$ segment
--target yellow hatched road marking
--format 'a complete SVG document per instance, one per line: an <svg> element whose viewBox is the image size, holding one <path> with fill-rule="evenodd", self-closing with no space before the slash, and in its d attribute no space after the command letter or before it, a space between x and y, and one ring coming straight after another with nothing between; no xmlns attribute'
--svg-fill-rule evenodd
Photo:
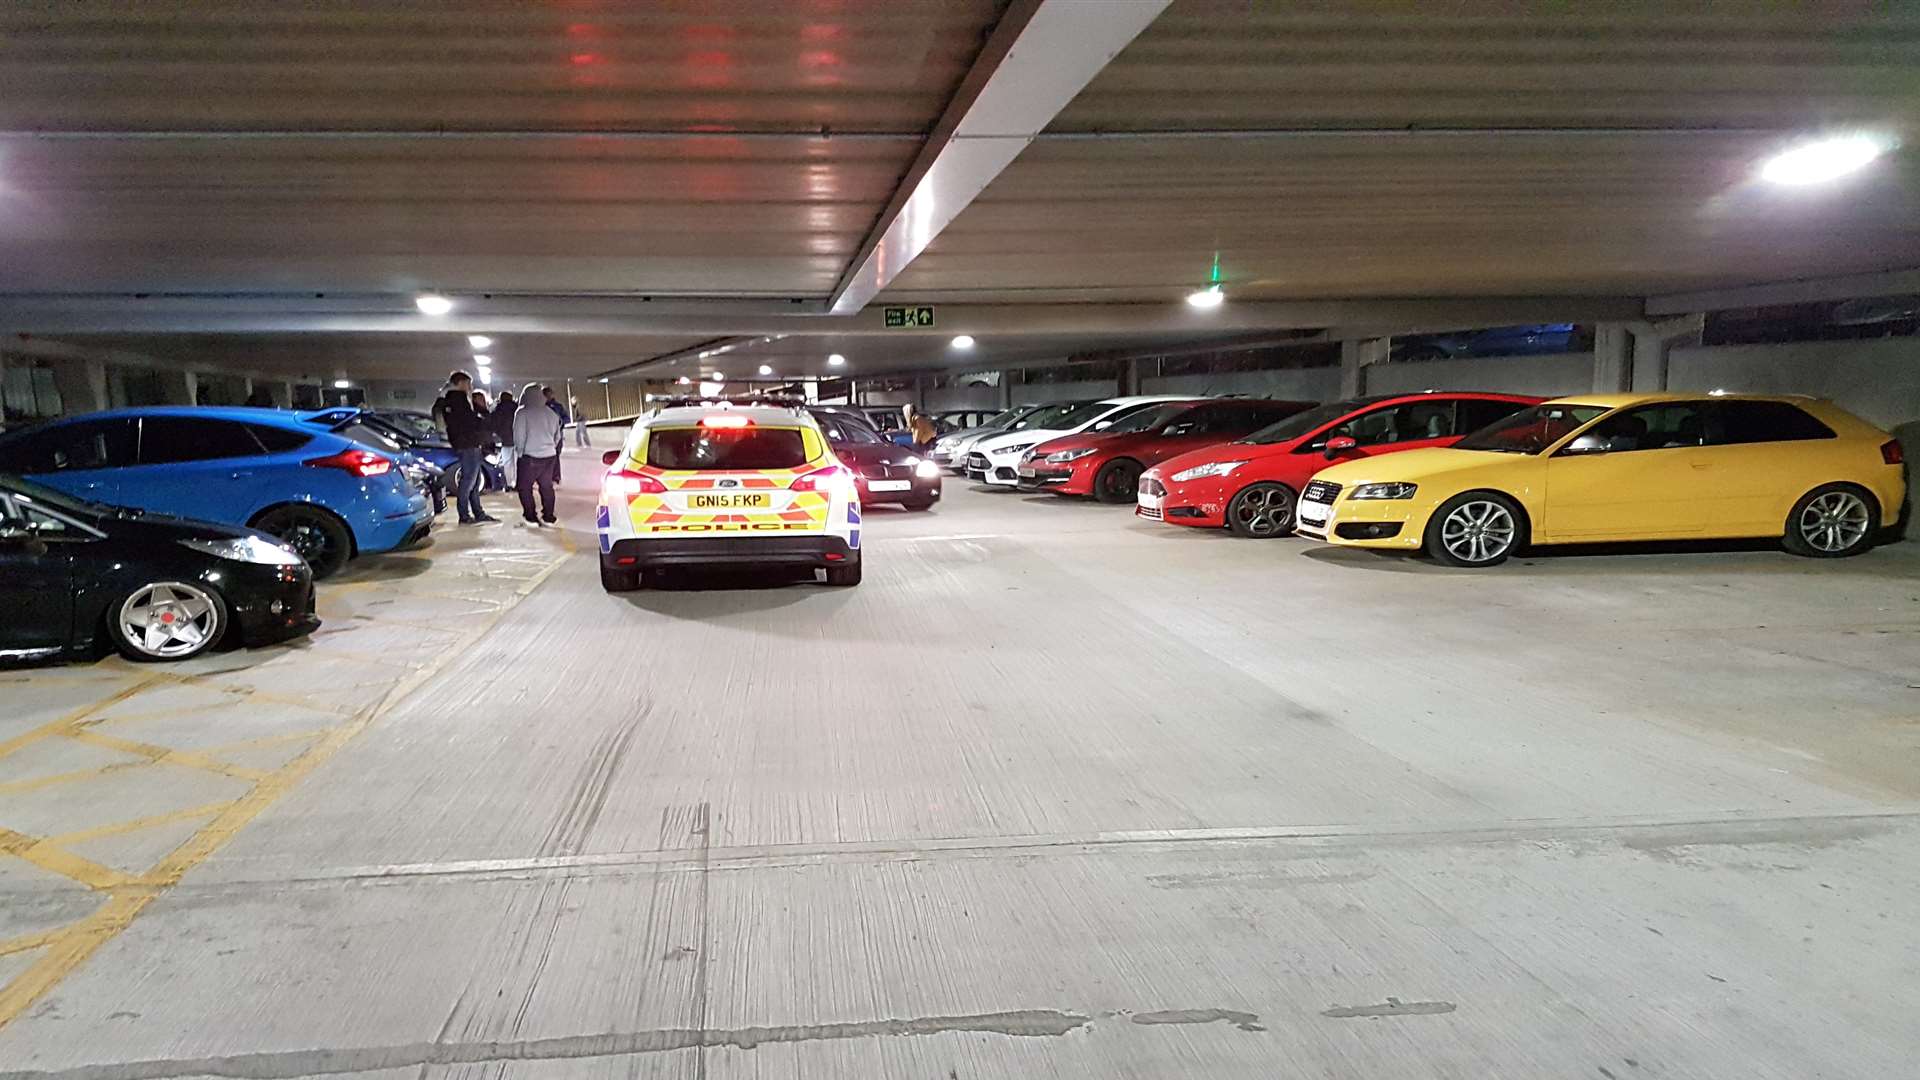
<svg viewBox="0 0 1920 1080"><path fill-rule="evenodd" d="M8 854L98 890L111 889L128 884L136 879L125 874L61 849L45 840L0 828L0 853Z"/></svg>
<svg viewBox="0 0 1920 1080"><path fill-rule="evenodd" d="M94 701L34 729L0 742L0 759L35 742L78 729L89 722L88 718L107 707L132 697L153 684L160 676L150 675L105 698Z"/></svg>
<svg viewBox="0 0 1920 1080"><path fill-rule="evenodd" d="M390 709L467 651L458 646L443 650L436 664L407 674L379 698L279 770L270 773L140 878L121 877L121 884L111 887L109 898L89 915L50 935L35 935L44 941L45 952L0 990L0 1028L4 1028L105 944L126 928L151 902L226 843L245 826ZM463 646L485 636L509 609L496 610L460 641ZM559 558L515 591L518 596L527 596L564 563Z"/></svg>
<svg viewBox="0 0 1920 1080"><path fill-rule="evenodd" d="M5 956L42 947L48 944L67 931L68 927L62 926L46 930L17 936L0 940L0 956Z"/></svg>
<svg viewBox="0 0 1920 1080"><path fill-rule="evenodd" d="M232 805L232 799L149 816L46 837L44 843L61 846L114 836L219 812Z"/></svg>
<svg viewBox="0 0 1920 1080"><path fill-rule="evenodd" d="M164 763L184 766L244 780L257 781L265 779L269 774L263 771L230 764L197 752L179 750L163 746L130 740L85 730L68 733L67 737L81 742L142 756L156 763Z"/></svg>

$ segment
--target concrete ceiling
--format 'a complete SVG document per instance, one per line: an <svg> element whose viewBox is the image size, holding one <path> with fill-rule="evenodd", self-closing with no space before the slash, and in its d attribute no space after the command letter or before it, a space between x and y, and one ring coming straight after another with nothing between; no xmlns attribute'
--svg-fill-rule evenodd
<svg viewBox="0 0 1920 1080"><path fill-rule="evenodd" d="M760 318L778 304L819 311L874 232L1003 21L1032 11L1035 0L716 0L672 5L516 4L473 9L423 1L262 4L241 0L151 0L138 5L28 3L0 6L0 329L248 328L242 340L121 338L123 345L259 361L251 367L436 377L464 353L449 328L541 340L542 375L590 374L728 333L784 332L776 368L835 352L909 368L948 362L943 337L906 346L867 317ZM1272 300L1272 319L1242 318L1233 329L1301 324L1289 302L1367 298L1624 297L1920 265L1920 218L1906 150L1830 190L1760 191L1751 180L1757 160L1802 133L1859 126L1920 142L1920 11L1907 5L1521 6L1490 0L1398 7L1348 0L1310 4L1174 0L898 276L879 299L978 305L1009 357L1115 345L1096 331L1061 332L1041 309L1099 301L1156 313L1124 319L1134 342L1225 332L1192 320L1176 299L1218 269L1236 302ZM407 308L423 288L465 295L475 320L524 298L527 313L489 325L422 322ZM276 326L398 331L318 339L268 333ZM638 295L708 304L674 315ZM167 304L184 313L142 322L132 314Z"/></svg>

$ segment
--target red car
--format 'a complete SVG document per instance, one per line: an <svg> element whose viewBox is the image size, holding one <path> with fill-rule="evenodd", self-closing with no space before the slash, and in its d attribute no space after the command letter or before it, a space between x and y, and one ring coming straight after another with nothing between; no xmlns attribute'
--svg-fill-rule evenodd
<svg viewBox="0 0 1920 1080"><path fill-rule="evenodd" d="M1121 503L1135 500L1137 482L1145 469L1178 455L1247 435L1311 407L1311 403L1244 399L1206 399L1170 402L1142 410L1101 431L1068 435L1038 444L1023 457L1018 469L1021 490L1045 490L1060 494L1091 495L1103 502Z"/></svg>
<svg viewBox="0 0 1920 1080"><path fill-rule="evenodd" d="M1135 514L1158 522L1199 527L1227 527L1240 536L1266 539L1292 531L1296 498L1312 475L1332 463L1401 450L1445 446L1512 413L1544 400L1533 396L1475 392L1427 392L1336 401L1297 414L1240 440L1188 453L1155 466L1140 478Z"/></svg>

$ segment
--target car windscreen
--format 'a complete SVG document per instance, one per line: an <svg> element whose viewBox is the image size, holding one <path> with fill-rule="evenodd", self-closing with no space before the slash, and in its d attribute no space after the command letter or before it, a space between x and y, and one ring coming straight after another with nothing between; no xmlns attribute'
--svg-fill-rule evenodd
<svg viewBox="0 0 1920 1080"><path fill-rule="evenodd" d="M1170 403L1139 411L1116 422L1103 430L1102 434L1120 434L1146 431L1154 429L1174 417L1195 407L1189 403Z"/></svg>
<svg viewBox="0 0 1920 1080"><path fill-rule="evenodd" d="M1609 410L1603 406L1568 404L1544 404L1520 411L1468 435L1455 444L1455 449L1525 454L1536 454Z"/></svg>
<svg viewBox="0 0 1920 1080"><path fill-rule="evenodd" d="M1028 412L1036 411L1030 406L1017 406L996 414L980 422L977 426L986 428L1003 427L1011 424L1019 417Z"/></svg>
<svg viewBox="0 0 1920 1080"><path fill-rule="evenodd" d="M1034 411L1014 422L1011 429L1016 431L1031 428L1044 430L1060 426L1057 421L1082 407L1075 404L1063 404L1041 408Z"/></svg>
<svg viewBox="0 0 1920 1080"><path fill-rule="evenodd" d="M115 508L84 500L15 475L0 474L0 490L5 490L16 496L21 503L29 505L38 504L51 510L86 520L94 520L113 513Z"/></svg>
<svg viewBox="0 0 1920 1080"><path fill-rule="evenodd" d="M1294 415L1247 435L1238 442L1246 444L1268 444L1284 442L1303 436L1363 406L1366 402L1360 399L1349 399L1327 403Z"/></svg>
<svg viewBox="0 0 1920 1080"><path fill-rule="evenodd" d="M439 429L430 415L410 412L390 412L378 414L377 419L395 426L412 438L422 440L434 440L440 437Z"/></svg>
<svg viewBox="0 0 1920 1080"><path fill-rule="evenodd" d="M336 433L368 447L388 453L396 453L406 448L402 444L373 424L361 422L354 422L334 430Z"/></svg>
<svg viewBox="0 0 1920 1080"><path fill-rule="evenodd" d="M654 428L647 435L647 464L658 468L678 470L750 470L792 468L805 464L808 458L799 429L747 426L738 428Z"/></svg>
<svg viewBox="0 0 1920 1080"><path fill-rule="evenodd" d="M1054 428L1069 430L1092 422L1103 416L1120 408L1112 402L1092 402L1071 408L1057 418L1049 420L1043 424L1034 424L1033 427Z"/></svg>

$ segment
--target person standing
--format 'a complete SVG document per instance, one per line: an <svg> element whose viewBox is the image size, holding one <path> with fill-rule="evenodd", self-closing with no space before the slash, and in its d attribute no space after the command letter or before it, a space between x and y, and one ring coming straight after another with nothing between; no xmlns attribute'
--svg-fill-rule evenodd
<svg viewBox="0 0 1920 1080"><path fill-rule="evenodd" d="M559 402L552 386L542 386L541 391L545 404L558 418L563 428L570 422L570 417L564 406ZM556 484L560 482L558 458L556 458L555 470L553 479Z"/></svg>
<svg viewBox="0 0 1920 1080"><path fill-rule="evenodd" d="M574 423L576 435L576 445L585 448L591 446L590 439L585 417L577 397L572 397L569 406Z"/></svg>
<svg viewBox="0 0 1920 1080"><path fill-rule="evenodd" d="M457 454L459 471L456 504L459 522L465 524L498 521L481 508L478 491L487 432L481 419L474 411L472 399L472 378L467 372L455 370L449 377L449 388L443 399L443 415L449 443Z"/></svg>
<svg viewBox="0 0 1920 1080"><path fill-rule="evenodd" d="M500 444L501 467L507 484L517 491L516 446L513 430L513 418L519 407L511 390L503 390L496 401L492 414L494 435Z"/></svg>
<svg viewBox="0 0 1920 1080"><path fill-rule="evenodd" d="M513 438L519 453L517 468L517 488L525 522L536 527L557 524L554 508L554 485L557 480L561 447L564 440L564 429L558 410L524 405L516 411L513 422ZM529 383L523 388L521 402L534 402L538 384ZM534 494L537 485L540 495L540 513L536 516Z"/></svg>
<svg viewBox="0 0 1920 1080"><path fill-rule="evenodd" d="M938 436L937 427L930 417L908 406L909 412L907 420L909 431L919 453L923 455L930 454L934 442Z"/></svg>
<svg viewBox="0 0 1920 1080"><path fill-rule="evenodd" d="M483 479L482 493L504 492L506 488L505 477L495 455L500 445L486 392L476 389L471 396L474 410L486 433L481 464Z"/></svg>

